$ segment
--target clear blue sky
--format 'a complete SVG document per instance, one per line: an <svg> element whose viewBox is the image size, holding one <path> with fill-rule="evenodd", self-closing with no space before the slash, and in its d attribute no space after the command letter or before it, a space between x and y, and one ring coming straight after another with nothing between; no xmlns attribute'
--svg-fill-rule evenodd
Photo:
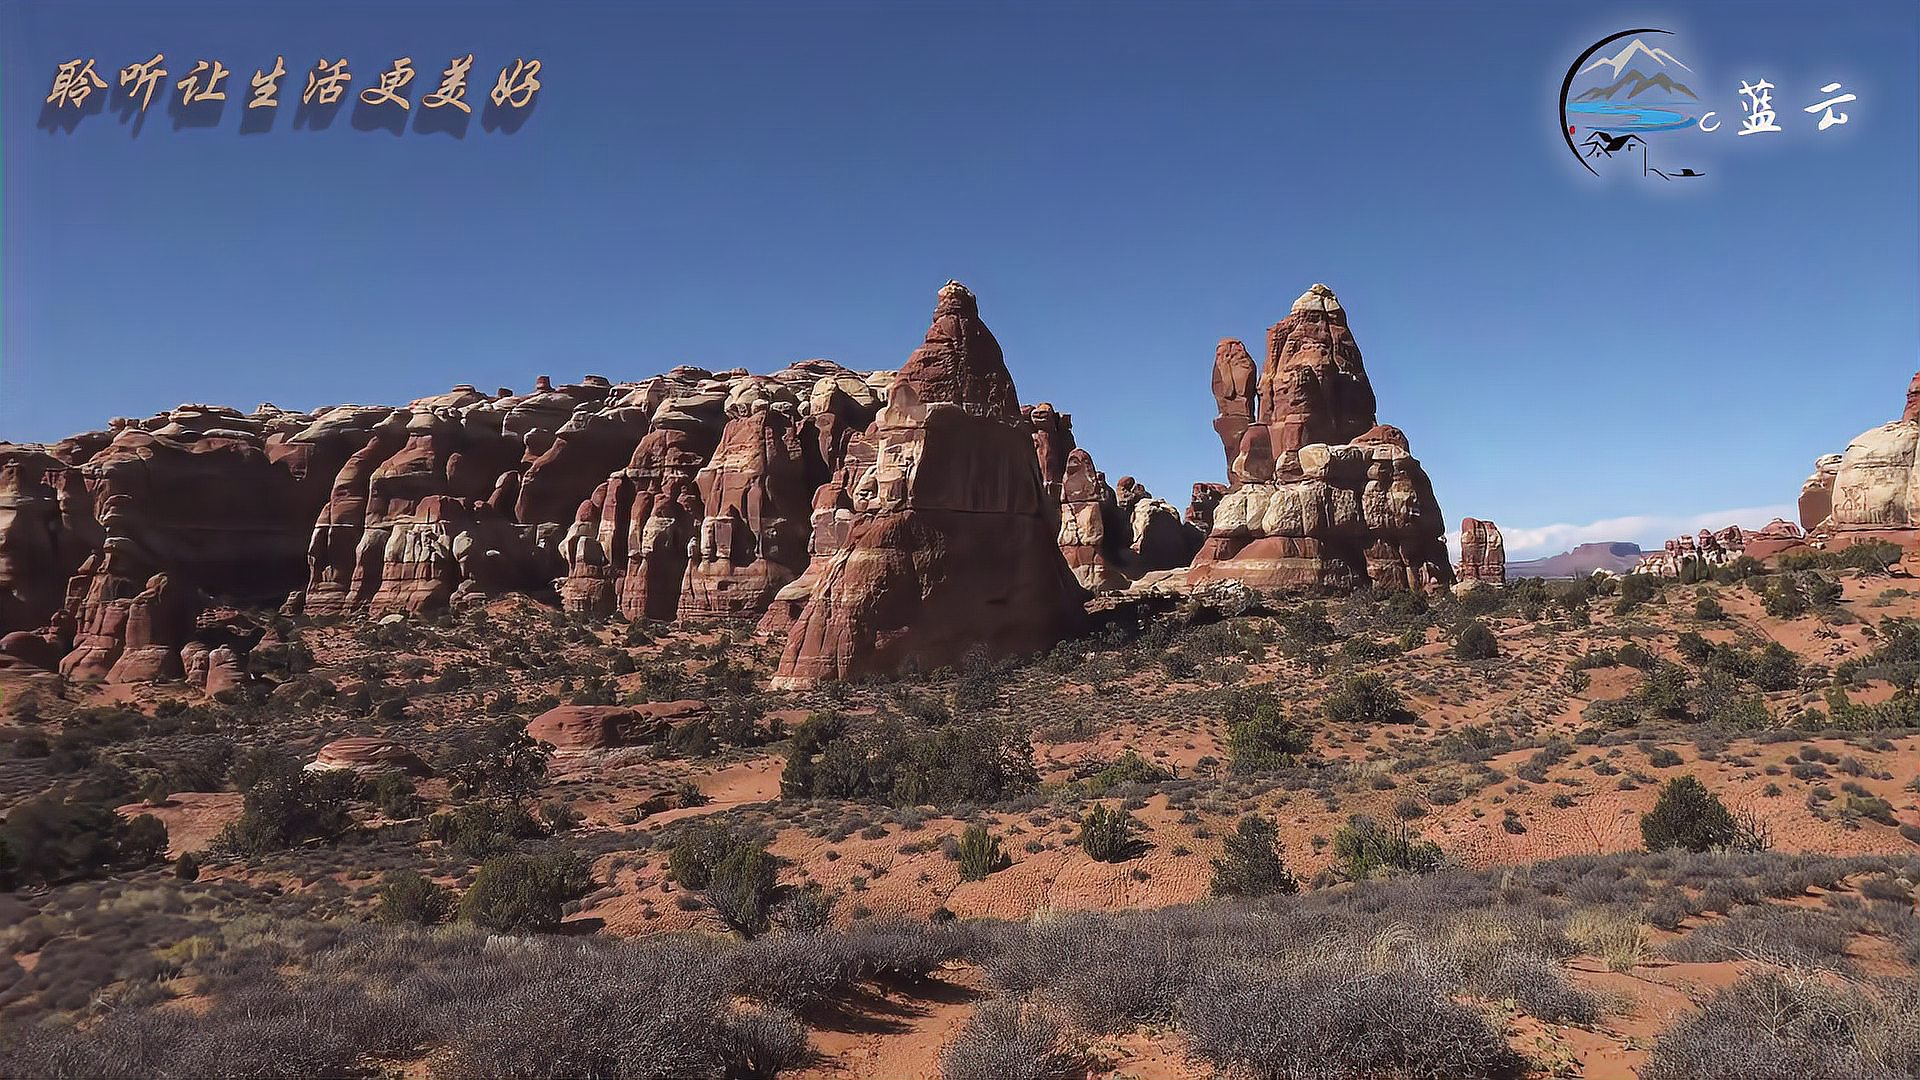
<svg viewBox="0 0 1920 1080"><path fill-rule="evenodd" d="M1222 476L1208 381L1215 341L1237 335L1261 354L1264 331L1312 281L1332 285L1347 307L1387 421L1407 430L1451 522L1471 513L1522 530L1630 518L1593 530L1538 533L1538 547L1573 538L1650 540L1692 515L1791 504L1814 457L1897 415L1920 354L1919 4L1902 3L1590 5L1548 3L1112 4L397 2L1 3L0 439L43 440L187 401L294 406L403 400L465 382L527 388L538 373L639 378L678 363L766 370L818 355L859 368L896 367L921 338L938 285L955 277L975 288L1026 401L1053 400L1111 479L1130 472L1179 505L1192 481ZM1559 143L1556 98L1565 67L1594 39L1632 26L1662 27L1728 125L1700 144L1708 177L1676 186L1588 176ZM349 58L355 94L397 55L415 58L414 104L449 58L474 51L474 100L513 56L540 57L544 89L518 131L438 132L367 130L348 106L323 130L294 130L295 102L316 57ZM57 62L91 55L105 78L158 50L175 80L202 56L235 70L218 123L177 129L159 93L137 137L111 107L68 132L38 127ZM247 78L282 53L289 71L271 130L240 133ZM1737 139L1739 81L1764 77L1780 87L1780 136ZM1847 124L1818 134L1800 108L1836 79L1857 95Z"/></svg>

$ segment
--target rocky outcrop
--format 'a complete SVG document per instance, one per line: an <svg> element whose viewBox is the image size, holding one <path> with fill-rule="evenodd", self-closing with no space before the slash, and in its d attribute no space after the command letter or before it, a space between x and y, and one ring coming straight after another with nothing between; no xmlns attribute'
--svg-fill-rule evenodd
<svg viewBox="0 0 1920 1080"><path fill-rule="evenodd" d="M1084 448L1076 448L1067 455L1063 474L1058 547L1077 581L1088 592L1097 594L1125 589L1130 579L1121 566L1126 548L1126 522L1119 509L1113 491Z"/></svg>
<svg viewBox="0 0 1920 1080"><path fill-rule="evenodd" d="M1768 524L1746 535L1744 554L1757 559L1765 559L1805 546L1805 535L1800 527L1781 518L1774 518Z"/></svg>
<svg viewBox="0 0 1920 1080"><path fill-rule="evenodd" d="M1820 528L1832 513L1833 505L1833 483L1843 457L1839 454L1828 454L1816 459L1813 473L1804 481L1798 501L1798 515L1801 528L1809 531Z"/></svg>
<svg viewBox="0 0 1920 1080"><path fill-rule="evenodd" d="M1920 373L1910 381L1902 418L1862 433L1852 441L1841 455L1821 457L1802 488L1798 512L1810 546L1838 548L1866 540L1887 540L1909 548L1920 546L1920 462L1915 451L1920 445Z"/></svg>
<svg viewBox="0 0 1920 1080"><path fill-rule="evenodd" d="M1456 569L1456 576L1461 584L1472 583L1505 584L1505 553L1503 537L1494 522L1468 517L1462 520L1460 543L1461 559Z"/></svg>
<svg viewBox="0 0 1920 1080"><path fill-rule="evenodd" d="M798 402L789 389L772 382L739 386L728 396L726 425L714 455L695 477L704 517L698 526L677 614L683 618L760 617L779 590L807 569L812 490L824 468L817 439L811 439Z"/></svg>
<svg viewBox="0 0 1920 1080"><path fill-rule="evenodd" d="M528 723L526 732L534 740L552 745L559 755L574 755L626 746L645 745L663 737L676 722L687 720L705 711L706 705L700 701L651 702L632 706L598 706L562 705L546 711Z"/></svg>
<svg viewBox="0 0 1920 1080"><path fill-rule="evenodd" d="M1387 588L1433 589L1453 583L1440 508L1403 432L1376 422L1374 394L1342 307L1329 289L1316 283L1268 333L1268 358L1258 380L1258 421L1244 428L1229 469L1230 489L1213 509L1211 529L1186 578L1190 585L1232 578L1259 590L1300 593L1346 592L1368 583ZM1224 348L1216 358L1216 394L1225 416L1230 397L1218 393L1221 370L1237 370Z"/></svg>
<svg viewBox="0 0 1920 1080"><path fill-rule="evenodd" d="M92 513L92 501L78 470L43 447L0 444L0 635L39 630L62 608L67 580L98 545L103 536Z"/></svg>
<svg viewBox="0 0 1920 1080"><path fill-rule="evenodd" d="M1693 580L1709 574L1712 568L1727 565L1747 553L1748 534L1739 525L1731 525L1719 530L1701 530L1697 535L1677 537L1666 541L1661 550L1644 554L1634 568L1633 573L1660 577Z"/></svg>
<svg viewBox="0 0 1920 1080"><path fill-rule="evenodd" d="M853 521L845 544L831 556L810 596L795 617L774 680L776 687L797 688L837 679L953 664L975 647L999 656L1047 649L1075 629L1083 619L1082 591L1058 547L1058 507L1049 499L1032 436L997 341L980 318L974 295L952 281L941 290L927 337L893 380L872 429L876 460L851 488Z"/></svg>
<svg viewBox="0 0 1920 1080"><path fill-rule="evenodd" d="M1234 475L1234 466L1248 427L1254 422L1258 396L1259 372L1244 343L1235 339L1224 339L1217 345L1212 381L1212 388L1218 412L1214 427L1222 442L1227 464L1230 484L1237 485L1238 479Z"/></svg>
<svg viewBox="0 0 1920 1080"><path fill-rule="evenodd" d="M313 761L305 766L306 770L315 772L348 771L368 776L386 773L401 773L414 776L429 776L431 771L419 756L403 745L388 739L369 736L348 736L331 741L318 750Z"/></svg>

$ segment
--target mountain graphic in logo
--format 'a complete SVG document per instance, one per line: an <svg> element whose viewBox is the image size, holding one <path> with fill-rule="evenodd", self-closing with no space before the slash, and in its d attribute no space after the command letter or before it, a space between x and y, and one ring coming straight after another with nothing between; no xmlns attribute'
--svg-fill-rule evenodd
<svg viewBox="0 0 1920 1080"><path fill-rule="evenodd" d="M1612 57L1600 57L1579 71L1578 75L1586 75L1603 66L1610 69L1611 77L1617 79L1621 77L1622 69L1638 55L1648 57L1655 65L1663 67L1670 64L1690 72L1690 68L1665 49L1649 47L1644 41L1637 37Z"/></svg>
<svg viewBox="0 0 1920 1080"><path fill-rule="evenodd" d="M1574 100L1582 102L1603 100L1612 101L1624 91L1627 98L1632 99L1653 88L1657 88L1669 94L1681 94L1698 101L1697 95L1685 84L1674 81L1663 71L1648 77L1637 69L1631 69L1609 85L1591 88L1576 96Z"/></svg>

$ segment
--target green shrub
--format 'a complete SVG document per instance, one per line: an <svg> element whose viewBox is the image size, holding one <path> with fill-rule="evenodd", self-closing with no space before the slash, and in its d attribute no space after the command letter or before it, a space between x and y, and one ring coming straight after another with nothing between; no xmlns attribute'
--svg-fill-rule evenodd
<svg viewBox="0 0 1920 1080"><path fill-rule="evenodd" d="M1131 784L1153 784L1162 782L1170 778L1170 773L1143 758L1135 751L1127 750L1115 762L1083 781L1087 794L1099 796L1116 787Z"/></svg>
<svg viewBox="0 0 1920 1080"><path fill-rule="evenodd" d="M1098 861L1111 863L1123 861L1130 856L1135 845L1134 833L1139 826L1138 820L1122 809L1110 809L1097 803L1080 818L1079 845L1090 857Z"/></svg>
<svg viewBox="0 0 1920 1080"><path fill-rule="evenodd" d="M255 856L312 841L333 842L355 828L349 809L351 801L359 792L359 777L348 771L297 771L289 775L275 769L261 776L246 791L241 816L224 829L216 840L217 847L240 855Z"/></svg>
<svg viewBox="0 0 1920 1080"><path fill-rule="evenodd" d="M968 826L958 842L958 861L962 880L981 880L1010 863L1002 849L997 837L992 836L984 825L976 823Z"/></svg>
<svg viewBox="0 0 1920 1080"><path fill-rule="evenodd" d="M541 828L524 808L510 803L470 803L434 815L426 822L426 836L440 842L450 850L471 861L479 862L511 850L517 841L541 836Z"/></svg>
<svg viewBox="0 0 1920 1080"><path fill-rule="evenodd" d="M1444 858L1437 844L1422 838L1411 827L1401 823L1383 825L1364 815L1356 815L1334 835L1332 845L1338 869L1350 880L1362 880L1383 874L1432 872L1443 866Z"/></svg>
<svg viewBox="0 0 1920 1080"><path fill-rule="evenodd" d="M184 881L193 881L198 879L201 869L201 860L197 855L191 852L183 852L176 860L174 866L174 872L177 879Z"/></svg>
<svg viewBox="0 0 1920 1080"><path fill-rule="evenodd" d="M1222 856L1212 861L1213 871L1211 891L1214 896L1257 897L1278 893L1291 894L1298 892L1298 883L1283 863L1278 844L1278 828L1272 820L1258 815L1247 815L1241 819L1235 831L1226 838Z"/></svg>
<svg viewBox="0 0 1920 1080"><path fill-rule="evenodd" d="M1410 718L1404 699L1385 677L1377 674L1361 674L1349 677L1324 699L1323 708L1327 720L1334 723L1372 725L1403 722Z"/></svg>
<svg viewBox="0 0 1920 1080"><path fill-rule="evenodd" d="M729 927L749 937L766 929L777 889L777 862L762 843L738 843L712 870L706 890L708 901Z"/></svg>
<svg viewBox="0 0 1920 1080"><path fill-rule="evenodd" d="M1310 732L1288 719L1282 706L1275 700L1260 702L1251 715L1230 724L1228 730L1228 746L1231 770L1237 773L1259 773L1292 766L1310 749L1312 738Z"/></svg>
<svg viewBox="0 0 1920 1080"><path fill-rule="evenodd" d="M443 921L454 911L455 903L452 891L414 871L402 870L388 874L381 890L379 904L375 914L379 921L392 924L408 923L422 925L432 925Z"/></svg>
<svg viewBox="0 0 1920 1080"><path fill-rule="evenodd" d="M949 806L964 802L991 803L1036 784L1031 744L1023 730L994 719L958 721L932 729L912 727L892 717L854 727L833 714L814 714L794 731L782 777L782 792L785 796L848 799L882 798L897 805Z"/></svg>
<svg viewBox="0 0 1920 1080"><path fill-rule="evenodd" d="M704 890L709 884L714 870L734 848L746 842L723 822L708 822L694 825L684 831L669 851L668 865L674 881L687 890Z"/></svg>
<svg viewBox="0 0 1920 1080"><path fill-rule="evenodd" d="M1453 655L1457 660L1471 661L1489 659L1499 655L1498 641L1491 629L1483 620L1476 618L1466 623L1457 633L1453 647Z"/></svg>
<svg viewBox="0 0 1920 1080"><path fill-rule="evenodd" d="M150 815L140 815L130 823L106 805L49 792L13 806L0 826L0 846L6 850L8 867L1 868L19 884L52 884L99 873L118 866L148 864L164 851L168 840L164 825Z"/></svg>
<svg viewBox="0 0 1920 1080"><path fill-rule="evenodd" d="M1774 575L1762 588L1763 607L1768 615L1778 618L1794 618L1805 614L1811 606L1806 593L1792 574Z"/></svg>
<svg viewBox="0 0 1920 1080"><path fill-rule="evenodd" d="M1721 801L1692 775L1673 778L1664 786L1654 807L1641 816L1641 830L1646 849L1656 851L1677 848L1698 852L1731 846L1735 838L1736 824L1732 815Z"/></svg>
<svg viewBox="0 0 1920 1080"><path fill-rule="evenodd" d="M538 931L556 929L564 916L564 904L585 894L592 885L586 867L570 851L551 855L508 854L491 859L481 866L459 906L459 919L487 929L503 931Z"/></svg>
<svg viewBox="0 0 1920 1080"><path fill-rule="evenodd" d="M1711 596L1702 596L1696 600L1694 611L1695 618L1705 621L1721 621L1726 619L1726 612L1717 599Z"/></svg>

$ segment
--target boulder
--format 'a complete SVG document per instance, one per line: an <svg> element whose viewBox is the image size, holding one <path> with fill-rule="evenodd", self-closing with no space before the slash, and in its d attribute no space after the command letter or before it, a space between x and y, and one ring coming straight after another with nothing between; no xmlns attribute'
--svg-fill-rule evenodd
<svg viewBox="0 0 1920 1080"><path fill-rule="evenodd" d="M534 739L554 746L557 754L572 755L626 746L649 744L665 734L674 722L690 719L706 711L705 703L696 701L676 701L627 706L614 705L600 706L564 705L548 710L528 723L527 734Z"/></svg>
<svg viewBox="0 0 1920 1080"><path fill-rule="evenodd" d="M309 771L350 771L363 775L397 772L413 776L430 776L431 770L419 756L401 744L385 738L366 736L348 736L331 741L320 748L315 757L305 768Z"/></svg>

